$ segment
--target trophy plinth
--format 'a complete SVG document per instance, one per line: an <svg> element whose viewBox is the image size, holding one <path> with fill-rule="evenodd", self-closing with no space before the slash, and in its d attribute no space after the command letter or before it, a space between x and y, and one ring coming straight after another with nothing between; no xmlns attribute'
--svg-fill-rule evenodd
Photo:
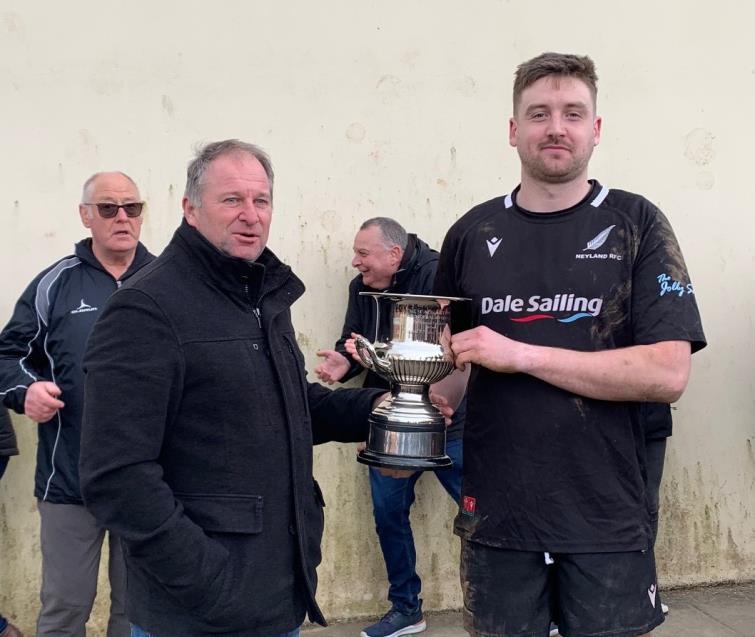
<svg viewBox="0 0 755 637"><path fill-rule="evenodd" d="M445 454L446 427L443 415L432 403L429 397L429 386L450 374L455 369L450 348L451 304L468 299L416 295L364 292L360 294L373 296L378 304L378 325L375 344L360 336L356 340L357 351L364 365L390 382L392 394L377 406L369 416L369 435L366 448L358 456L358 462L378 467L409 470L431 470L452 467L452 460ZM388 304L387 323L383 318L381 302Z"/></svg>

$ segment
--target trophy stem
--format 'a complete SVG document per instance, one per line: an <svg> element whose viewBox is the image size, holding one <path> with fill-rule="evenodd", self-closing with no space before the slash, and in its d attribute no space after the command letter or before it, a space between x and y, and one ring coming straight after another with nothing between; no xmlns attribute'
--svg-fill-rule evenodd
<svg viewBox="0 0 755 637"><path fill-rule="evenodd" d="M452 467L452 461L445 453L446 430L445 419L439 410L430 402L428 385L391 383L391 395L374 409L369 418L370 430L367 448L358 455L358 462L378 467L411 470L432 470Z"/></svg>

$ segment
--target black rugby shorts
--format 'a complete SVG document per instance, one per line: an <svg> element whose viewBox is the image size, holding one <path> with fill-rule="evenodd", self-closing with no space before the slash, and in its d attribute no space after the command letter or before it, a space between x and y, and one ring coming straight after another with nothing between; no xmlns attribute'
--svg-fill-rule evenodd
<svg viewBox="0 0 755 637"><path fill-rule="evenodd" d="M612 553L549 554L501 549L462 540L460 573L464 602L464 627L471 635L483 637L544 637L548 635L550 622L555 621L563 637L636 637L648 633L664 621L656 578L655 560L652 550Z"/></svg>

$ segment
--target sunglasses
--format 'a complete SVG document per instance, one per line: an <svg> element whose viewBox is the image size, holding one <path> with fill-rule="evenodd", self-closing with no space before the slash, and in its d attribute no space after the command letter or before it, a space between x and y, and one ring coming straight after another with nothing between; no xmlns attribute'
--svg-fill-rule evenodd
<svg viewBox="0 0 755 637"><path fill-rule="evenodd" d="M97 207L98 213L102 218L108 219L113 218L117 215L120 208L122 207L128 217L133 218L139 217L142 212L144 206L144 202L133 202L131 203L118 204L116 203L87 203L84 205L92 205Z"/></svg>

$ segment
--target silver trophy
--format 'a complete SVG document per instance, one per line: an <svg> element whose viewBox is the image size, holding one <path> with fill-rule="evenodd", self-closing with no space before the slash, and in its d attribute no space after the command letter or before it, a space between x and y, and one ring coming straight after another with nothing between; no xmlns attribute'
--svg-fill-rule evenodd
<svg viewBox="0 0 755 637"><path fill-rule="evenodd" d="M432 403L429 397L429 386L450 374L455 369L450 344L453 309L465 304L458 303L469 299L420 295L362 292L360 294L374 297L377 305L377 314L375 342L371 343L361 335L355 339L356 350L364 365L390 382L391 395L377 406L369 416L370 429L366 448L358 456L358 462L385 468L420 470L446 468L452 466L452 460L445 454L446 427L443 415Z"/></svg>

